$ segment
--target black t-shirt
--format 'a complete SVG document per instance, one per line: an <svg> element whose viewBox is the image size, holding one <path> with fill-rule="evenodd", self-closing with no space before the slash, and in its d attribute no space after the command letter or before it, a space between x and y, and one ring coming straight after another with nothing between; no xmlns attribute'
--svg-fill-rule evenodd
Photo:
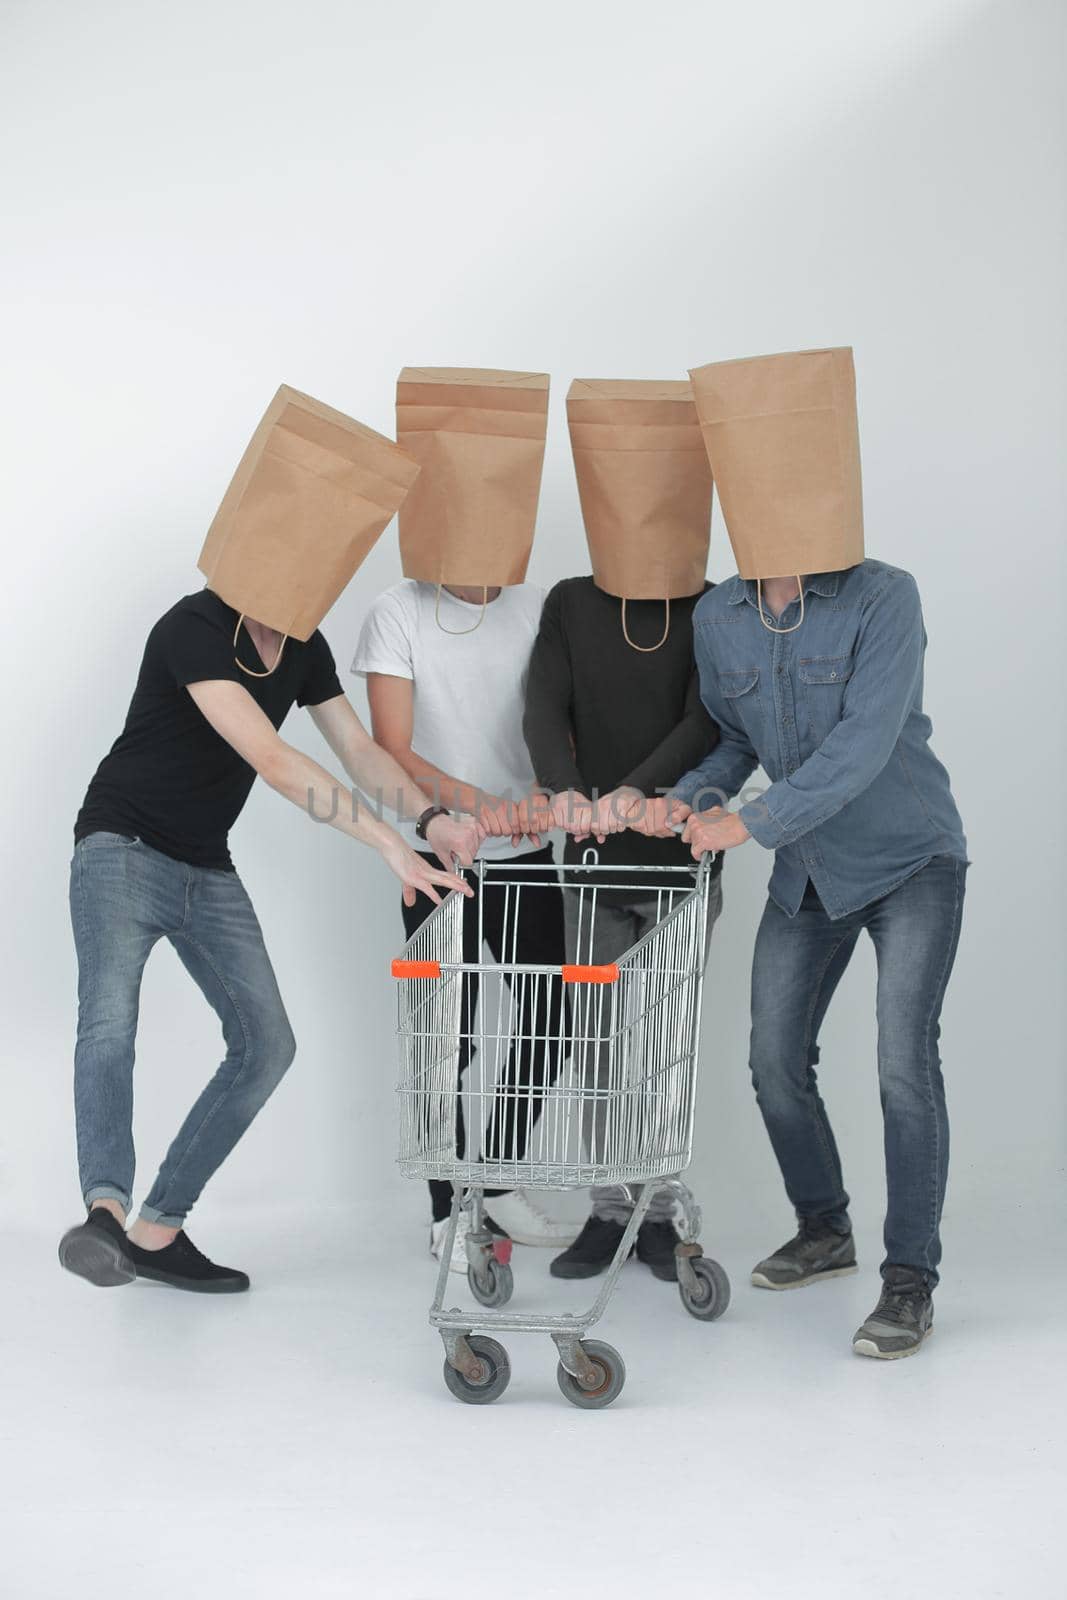
<svg viewBox="0 0 1067 1600"><path fill-rule="evenodd" d="M94 775L75 824L75 840L101 830L135 837L164 854L195 865L233 871L226 835L245 804L255 778L254 769L213 729L188 692L187 685L206 680L229 680L242 685L278 729L293 705L318 705L342 694L331 649L317 630L306 643L287 638L279 667L267 677L249 677L236 665L233 639L238 613L206 588L179 601L151 629L124 729ZM237 652L241 661L257 672L265 670L246 628L241 629Z"/></svg>
<svg viewBox="0 0 1067 1600"><path fill-rule="evenodd" d="M670 601L668 634L662 643L667 608L661 600L627 600L626 629L637 650L623 635L621 600L601 590L590 576L557 582L546 598L528 672L524 732L538 781L554 793L574 788L589 796L627 785L650 797L665 791L702 760L718 740L719 730L703 708L694 656L692 615L701 593ZM596 846L600 862L662 867L694 864L690 849L678 839L656 839L626 830ZM565 861L579 862L591 842L567 839Z"/></svg>

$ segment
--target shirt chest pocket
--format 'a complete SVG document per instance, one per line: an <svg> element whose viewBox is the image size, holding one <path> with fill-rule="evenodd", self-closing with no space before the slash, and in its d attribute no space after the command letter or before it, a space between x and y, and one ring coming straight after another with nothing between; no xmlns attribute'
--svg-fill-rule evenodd
<svg viewBox="0 0 1067 1600"><path fill-rule="evenodd" d="M816 744L822 742L842 718L845 687L852 675L854 662L851 655L837 657L815 658L802 658L798 663L798 676L800 688L798 710L807 722L809 735Z"/></svg>
<svg viewBox="0 0 1067 1600"><path fill-rule="evenodd" d="M755 667L719 672L719 685L726 704L727 714L730 719L744 728L755 751L759 751L763 735L763 717L760 690L760 669Z"/></svg>

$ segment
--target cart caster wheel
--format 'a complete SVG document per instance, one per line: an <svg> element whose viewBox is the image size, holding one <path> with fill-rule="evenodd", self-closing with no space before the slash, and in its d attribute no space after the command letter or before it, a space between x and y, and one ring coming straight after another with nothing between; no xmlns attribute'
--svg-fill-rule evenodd
<svg viewBox="0 0 1067 1600"><path fill-rule="evenodd" d="M679 1283L680 1297L685 1308L694 1318L707 1321L717 1320L726 1310L730 1301L730 1284L726 1272L718 1262L706 1257L696 1257L690 1261L690 1266L697 1279L696 1290L688 1289L684 1283Z"/></svg>
<svg viewBox="0 0 1067 1600"><path fill-rule="evenodd" d="M469 1267L467 1277L471 1294L483 1307L499 1307L505 1305L512 1297L514 1284L512 1268L490 1257L485 1263L483 1271L479 1274Z"/></svg>
<svg viewBox="0 0 1067 1600"><path fill-rule="evenodd" d="M511 1374L509 1358L504 1347L494 1339L479 1335L468 1335L467 1344L480 1361L482 1370L480 1377L473 1381L450 1364L446 1358L444 1365L444 1375L446 1386L455 1397L468 1404L478 1405L489 1404L503 1394L509 1383Z"/></svg>
<svg viewBox="0 0 1067 1600"><path fill-rule="evenodd" d="M598 1381L592 1388L586 1387L560 1363L557 1369L558 1385L564 1397L574 1405L583 1409L601 1409L611 1404L623 1390L626 1372L622 1356L609 1344L594 1340L582 1340L581 1348L598 1369Z"/></svg>

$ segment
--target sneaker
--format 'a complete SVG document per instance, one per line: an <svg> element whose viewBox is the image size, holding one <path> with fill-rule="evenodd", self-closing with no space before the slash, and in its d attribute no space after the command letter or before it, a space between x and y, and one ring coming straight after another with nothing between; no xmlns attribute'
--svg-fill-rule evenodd
<svg viewBox="0 0 1067 1600"><path fill-rule="evenodd" d="M487 1196L484 1201L484 1208L489 1219L503 1229L513 1242L525 1246L560 1248L573 1244L578 1235L579 1227L573 1222L553 1219L544 1212L520 1189L499 1195Z"/></svg>
<svg viewBox="0 0 1067 1600"><path fill-rule="evenodd" d="M219 1266L209 1260L181 1230L169 1245L157 1250L146 1250L127 1240L127 1247L139 1278L162 1283L179 1289L200 1293L234 1293L248 1290L251 1281L241 1270Z"/></svg>
<svg viewBox="0 0 1067 1600"><path fill-rule="evenodd" d="M466 1241L470 1228L470 1213L464 1209L459 1218L449 1266L450 1271L466 1275L469 1264L466 1248ZM432 1257L439 1261L446 1243L450 1217L431 1221L430 1252ZM485 1213L485 1225L488 1231L502 1241L508 1241L508 1249L511 1242L507 1233Z"/></svg>
<svg viewBox="0 0 1067 1600"><path fill-rule="evenodd" d="M751 1274L751 1283L758 1287L776 1290L790 1289L821 1280L854 1273L857 1269L853 1233L841 1234L830 1230L817 1219L801 1219L798 1233L772 1255L757 1263Z"/></svg>
<svg viewBox="0 0 1067 1600"><path fill-rule="evenodd" d="M878 1304L853 1337L852 1348L856 1354L881 1359L896 1359L914 1354L932 1331L933 1319L932 1293L921 1273L909 1268L888 1266L884 1271L883 1289Z"/></svg>
<svg viewBox="0 0 1067 1600"><path fill-rule="evenodd" d="M59 1259L62 1266L96 1286L118 1286L133 1282L137 1275L124 1227L106 1207L96 1206L89 1211L85 1222L70 1229L63 1235L59 1247Z"/></svg>
<svg viewBox="0 0 1067 1600"><path fill-rule="evenodd" d="M655 1277L663 1281L677 1282L677 1260L674 1247L680 1242L680 1236L673 1222L669 1221L646 1220L639 1226L635 1251L637 1258L649 1267Z"/></svg>
<svg viewBox="0 0 1067 1600"><path fill-rule="evenodd" d="M469 1227L469 1213L463 1211L459 1217L449 1265L450 1272L466 1274L468 1265L465 1243ZM430 1246L430 1254L438 1262L445 1247L450 1221L449 1217L431 1221Z"/></svg>
<svg viewBox="0 0 1067 1600"><path fill-rule="evenodd" d="M625 1230L621 1224L591 1214L573 1244L550 1263L550 1272L554 1277L568 1279L582 1279L598 1275L607 1269L613 1260Z"/></svg>

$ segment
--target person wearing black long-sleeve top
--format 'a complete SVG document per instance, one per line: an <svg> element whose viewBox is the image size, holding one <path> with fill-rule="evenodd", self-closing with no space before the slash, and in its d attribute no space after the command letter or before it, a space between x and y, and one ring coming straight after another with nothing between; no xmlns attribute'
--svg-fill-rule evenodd
<svg viewBox="0 0 1067 1600"><path fill-rule="evenodd" d="M560 581L547 596L528 672L524 732L537 780L557 804L580 810L590 802L591 816L625 808L631 795L653 797L664 792L712 750L719 733L701 704L693 653L692 614L700 593L673 600L622 600L598 587L591 576ZM656 891L691 884L692 857L682 840L650 837L630 828L607 834L597 851L600 863L663 868L648 877L647 893L633 893L634 873L599 874L595 923L589 895L565 891L569 959L600 963L613 960L642 936L656 919ZM581 1236L551 1266L556 1276L584 1278L607 1268L635 1200L630 1190L614 1186L594 1190L592 1213ZM660 1277L673 1278L676 1235L666 1195L655 1198L638 1237L638 1253ZM709 894L708 932L721 910L720 862L715 863ZM586 846L572 834L567 840L565 860L579 863Z"/></svg>

